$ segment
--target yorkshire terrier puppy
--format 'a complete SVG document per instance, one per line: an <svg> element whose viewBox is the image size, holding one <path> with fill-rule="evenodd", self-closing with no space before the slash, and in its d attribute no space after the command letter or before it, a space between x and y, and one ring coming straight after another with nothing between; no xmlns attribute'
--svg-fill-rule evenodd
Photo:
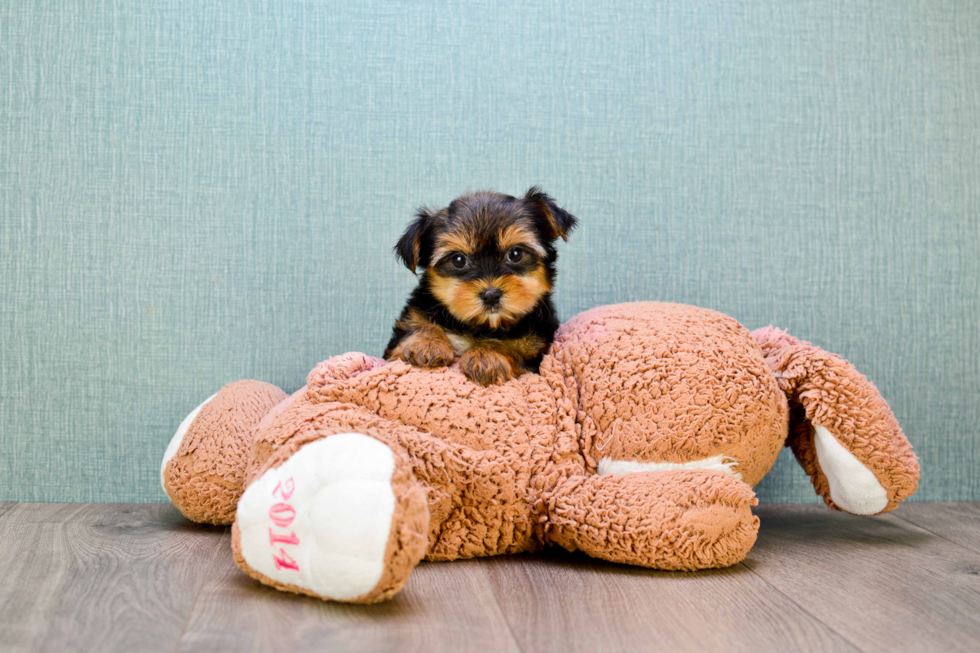
<svg viewBox="0 0 980 653"><path fill-rule="evenodd" d="M466 194L439 210L421 209L395 247L396 254L413 273L422 268L421 278L396 323L384 356L387 360L401 359L413 365L430 368L451 365L458 356L461 369L468 378L482 385L501 384L527 371L537 372L545 350L552 341L559 322L551 299L557 253L553 243L559 238L565 240L576 224L576 218L556 205L548 195L533 186L521 199L487 190Z"/></svg>

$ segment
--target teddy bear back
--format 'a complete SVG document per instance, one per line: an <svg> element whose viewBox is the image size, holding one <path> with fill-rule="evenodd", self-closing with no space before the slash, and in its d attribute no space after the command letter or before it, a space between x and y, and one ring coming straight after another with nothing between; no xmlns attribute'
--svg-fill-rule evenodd
<svg viewBox="0 0 980 653"><path fill-rule="evenodd" d="M751 333L731 317L707 309L671 303L638 302L600 307L581 313L562 325L541 369L561 376L565 385L576 385L576 420L580 426L580 445L590 469L603 473L620 473L648 468L713 467L736 474L753 486L769 471L786 439L788 428L788 404Z"/></svg>
<svg viewBox="0 0 980 653"><path fill-rule="evenodd" d="M371 356L355 352L334 357L319 364L307 377L306 401L314 405L329 403L351 404L363 407L382 418L411 426L442 441L480 452L528 475L541 473L554 466L584 469L575 428L573 402L561 384L550 383L538 374L525 374L504 384L483 387L468 379L456 364L447 368L425 369L414 367L402 361L387 362Z"/></svg>

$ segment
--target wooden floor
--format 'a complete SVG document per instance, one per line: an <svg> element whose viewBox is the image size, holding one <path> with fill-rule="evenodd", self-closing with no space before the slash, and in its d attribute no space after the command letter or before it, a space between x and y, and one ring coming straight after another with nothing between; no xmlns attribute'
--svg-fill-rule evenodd
<svg viewBox="0 0 980 653"><path fill-rule="evenodd" d="M833 512L822 506L763 506L757 510L763 522L759 541L745 562L730 569L695 573L656 572L604 563L562 552L444 563L423 563L394 601L370 607L328 603L273 591L240 574L231 557L228 529L192 525L167 505L0 504L0 650L5 651L438 651L967 651L980 652L980 504L909 504L884 517L860 518Z"/></svg>

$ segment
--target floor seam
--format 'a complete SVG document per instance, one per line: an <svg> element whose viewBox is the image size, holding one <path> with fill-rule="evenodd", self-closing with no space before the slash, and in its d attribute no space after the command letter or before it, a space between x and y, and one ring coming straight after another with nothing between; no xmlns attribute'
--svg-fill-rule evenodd
<svg viewBox="0 0 980 653"><path fill-rule="evenodd" d="M832 627L779 588L774 585L761 575L756 572L743 561L738 564L743 567L751 573L762 582L813 619L820 624L849 644L856 650L862 653L868 652L849 638Z"/></svg>
<svg viewBox="0 0 980 653"><path fill-rule="evenodd" d="M204 586L207 580L207 574L202 574L202 578L199 586L184 624L173 651L176 653L180 650L183 639L187 631L189 625L194 616L196 607ZM218 542L215 549L212 554L212 562L214 557L229 534L230 529L226 527L224 532Z"/></svg>
<svg viewBox="0 0 980 653"><path fill-rule="evenodd" d="M980 550L977 550L964 545L959 542L955 541L944 535L912 521L906 518L896 515L892 515L893 518L904 522L929 533L976 555L980 555Z"/></svg>
<svg viewBox="0 0 980 653"><path fill-rule="evenodd" d="M483 559L478 559L479 568L486 581L492 597L500 615L507 627L512 640L519 652L524 653L524 650L513 631L512 627L497 598L496 593L493 588L492 583L486 570L485 564Z"/></svg>
<svg viewBox="0 0 980 653"><path fill-rule="evenodd" d="M2 504L0 504L0 520L2 520L6 514L10 512L17 504L17 502L5 502Z"/></svg>

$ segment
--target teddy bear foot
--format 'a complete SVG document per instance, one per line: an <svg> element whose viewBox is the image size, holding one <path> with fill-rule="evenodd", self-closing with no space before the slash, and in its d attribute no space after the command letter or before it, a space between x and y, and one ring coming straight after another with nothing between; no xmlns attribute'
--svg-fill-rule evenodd
<svg viewBox="0 0 980 653"><path fill-rule="evenodd" d="M269 468L248 487L239 502L233 532L233 548L236 561L247 574L275 588L337 601L369 603L389 598L402 587L428 547L428 510L425 493L416 481L406 456L378 440L360 433L341 433L321 438L303 446L278 466Z"/></svg>
<svg viewBox="0 0 980 653"><path fill-rule="evenodd" d="M873 472L858 460L856 456L840 443L826 427L814 424L814 449L821 469L827 480L830 498L841 509L854 515L875 515L885 510L889 502L888 492L877 479Z"/></svg>
<svg viewBox="0 0 980 653"><path fill-rule="evenodd" d="M166 448L161 466L160 476L161 480L161 486L166 493L168 489L166 474L167 465L177 454L191 426L194 422L205 405L206 405L217 396L217 392L206 399L184 418L179 425L177 430Z"/></svg>
<svg viewBox="0 0 980 653"><path fill-rule="evenodd" d="M270 384L252 380L244 380L228 384L197 407L182 421L165 452L160 469L161 485L174 505L191 521L227 526L233 522L236 504L245 484L245 474L254 433L263 418L287 397L282 390Z"/></svg>

